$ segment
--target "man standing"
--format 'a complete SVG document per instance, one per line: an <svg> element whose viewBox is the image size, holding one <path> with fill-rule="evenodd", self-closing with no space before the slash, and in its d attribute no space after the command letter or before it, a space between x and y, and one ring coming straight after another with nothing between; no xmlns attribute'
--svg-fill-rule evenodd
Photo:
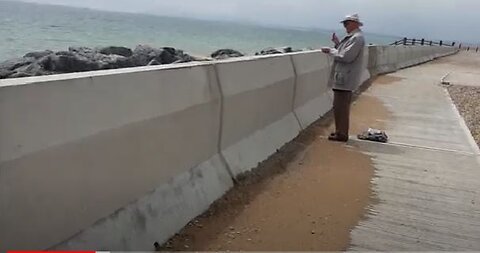
<svg viewBox="0 0 480 253"><path fill-rule="evenodd" d="M345 17L341 22L345 28L347 33L346 37L340 41L334 32L332 40L335 44L335 48L322 48L322 52L330 54L334 57L334 69L333 82L334 100L333 105L336 131L329 136L329 140L343 142L347 142L349 138L349 128L350 106L353 92L358 88L363 68L363 59L365 42L363 32L359 29L363 25L359 18L358 14L354 14Z"/></svg>

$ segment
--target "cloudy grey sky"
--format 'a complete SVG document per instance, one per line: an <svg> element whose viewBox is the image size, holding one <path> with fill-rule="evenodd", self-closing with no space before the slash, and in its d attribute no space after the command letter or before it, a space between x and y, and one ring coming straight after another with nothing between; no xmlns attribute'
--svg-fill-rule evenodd
<svg viewBox="0 0 480 253"><path fill-rule="evenodd" d="M480 42L480 35L478 27L480 20L480 0L332 0L328 1L324 0L25 0L32 2L58 4L114 11L135 12L216 20L224 20L283 26L314 27L331 29L338 28L338 19L349 13L358 12L364 20L366 31L393 35L422 37L438 39Z"/></svg>

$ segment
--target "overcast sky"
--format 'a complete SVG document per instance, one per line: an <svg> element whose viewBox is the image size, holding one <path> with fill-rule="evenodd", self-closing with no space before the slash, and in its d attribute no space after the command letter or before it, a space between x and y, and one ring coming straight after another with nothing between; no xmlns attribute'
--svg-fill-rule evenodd
<svg viewBox="0 0 480 253"><path fill-rule="evenodd" d="M346 14L358 12L364 21L366 31L393 35L423 37L436 39L455 40L474 42L480 42L480 30L477 25L480 21L480 0L332 0L328 1L324 0L26 0L32 2L58 4L114 11L133 12L139 12L163 15L187 17L216 20L225 20L284 26L316 27L330 29L339 28L338 20Z"/></svg>

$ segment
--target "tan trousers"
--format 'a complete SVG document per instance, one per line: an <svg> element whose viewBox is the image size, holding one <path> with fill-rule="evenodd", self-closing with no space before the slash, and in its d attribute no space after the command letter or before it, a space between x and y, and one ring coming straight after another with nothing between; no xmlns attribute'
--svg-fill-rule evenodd
<svg viewBox="0 0 480 253"><path fill-rule="evenodd" d="M350 91L338 90L334 89L334 100L333 105L334 115L335 121L336 133L345 136L349 136L349 128L350 108L352 96L352 92Z"/></svg>

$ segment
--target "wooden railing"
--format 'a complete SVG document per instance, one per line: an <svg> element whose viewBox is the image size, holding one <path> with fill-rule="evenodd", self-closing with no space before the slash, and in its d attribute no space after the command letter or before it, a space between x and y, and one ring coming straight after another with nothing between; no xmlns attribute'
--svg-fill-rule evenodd
<svg viewBox="0 0 480 253"><path fill-rule="evenodd" d="M403 38L392 43L389 45L400 45L413 46L417 45L428 46L444 46L453 47L458 43L454 42L445 42L441 40L439 41L426 40L422 38L423 39L415 39ZM480 52L480 47L478 46L472 46L470 45L466 46L459 43L457 48L467 51L471 51Z"/></svg>
<svg viewBox="0 0 480 253"><path fill-rule="evenodd" d="M401 39L390 44L393 45L418 45L437 46L451 46L451 47L455 46L456 42L448 43L443 42L445 41L439 40L441 41L436 41L421 39L414 39L405 38Z"/></svg>
<svg viewBox="0 0 480 253"><path fill-rule="evenodd" d="M462 48L462 44L460 44L459 49L462 49L466 51L474 51L478 53L479 51L480 53L480 47L478 46L474 47L476 46L463 46Z"/></svg>

